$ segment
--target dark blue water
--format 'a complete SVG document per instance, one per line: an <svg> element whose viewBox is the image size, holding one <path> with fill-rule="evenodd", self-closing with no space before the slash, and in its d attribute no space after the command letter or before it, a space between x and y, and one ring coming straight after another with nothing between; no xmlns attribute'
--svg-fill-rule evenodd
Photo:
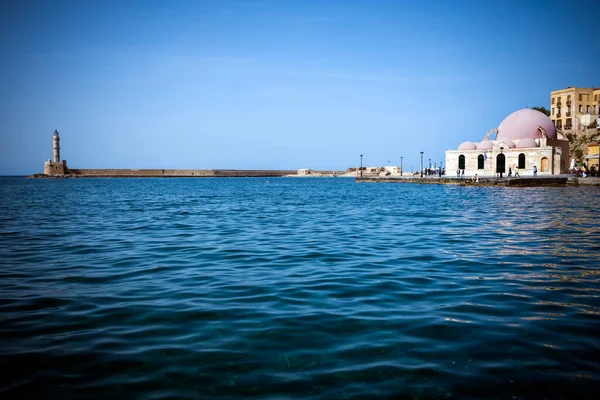
<svg viewBox="0 0 600 400"><path fill-rule="evenodd" d="M92 179L36 180L2 178L0 182L0 398L97 398L316 399L577 398L598 396L600 384L600 188L517 188L400 184L356 184L352 179L149 179Z"/></svg>

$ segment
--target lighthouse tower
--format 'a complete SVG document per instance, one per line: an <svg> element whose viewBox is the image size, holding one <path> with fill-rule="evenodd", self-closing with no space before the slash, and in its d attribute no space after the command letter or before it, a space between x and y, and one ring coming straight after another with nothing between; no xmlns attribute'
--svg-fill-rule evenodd
<svg viewBox="0 0 600 400"><path fill-rule="evenodd" d="M53 136L53 160L48 160L44 165L44 175L64 175L68 173L68 169L66 164L66 160L61 161L60 156L60 138L58 130L55 130Z"/></svg>
<svg viewBox="0 0 600 400"><path fill-rule="evenodd" d="M59 133L56 129L54 132L53 139L53 149L54 163L60 163L60 138Z"/></svg>

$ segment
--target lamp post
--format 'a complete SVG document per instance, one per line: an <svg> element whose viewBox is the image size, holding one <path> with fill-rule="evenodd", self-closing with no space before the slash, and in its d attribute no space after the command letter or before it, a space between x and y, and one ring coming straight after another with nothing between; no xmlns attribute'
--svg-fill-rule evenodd
<svg viewBox="0 0 600 400"><path fill-rule="evenodd" d="M401 177L403 174L403 166L402 168L403 162L403 156L401 156L401 169L400 173L401 171Z"/></svg>
<svg viewBox="0 0 600 400"><path fill-rule="evenodd" d="M422 150L420 153L421 158L420 169L420 175L422 179L423 177L423 156L424 152Z"/></svg>
<svg viewBox="0 0 600 400"><path fill-rule="evenodd" d="M361 153L360 157L361 161L360 162L360 176L362 179L363 173L362 162L363 156Z"/></svg>
<svg viewBox="0 0 600 400"><path fill-rule="evenodd" d="M429 164L428 168L431 169L432 164L431 163L431 158L429 158Z"/></svg>

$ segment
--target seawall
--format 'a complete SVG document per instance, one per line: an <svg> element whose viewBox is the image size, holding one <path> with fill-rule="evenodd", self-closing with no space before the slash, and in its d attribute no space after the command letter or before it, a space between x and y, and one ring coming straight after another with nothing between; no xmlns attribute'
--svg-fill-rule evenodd
<svg viewBox="0 0 600 400"><path fill-rule="evenodd" d="M379 183L408 183L431 184L448 184L466 186L498 186L521 187L555 187L578 186L600 186L600 178L581 178L566 176L554 177L556 176L540 177L508 178L480 178L478 182L473 182L470 178L465 179L446 177L422 177L360 177L356 178L356 182Z"/></svg>
<svg viewBox="0 0 600 400"><path fill-rule="evenodd" d="M64 175L51 175L37 174L30 176L35 178L40 177L91 178L95 177L118 178L129 177L133 178L148 177L154 178L159 177L263 177L275 177L298 174L296 170L244 170L222 169L201 169L197 170L185 169L68 169Z"/></svg>

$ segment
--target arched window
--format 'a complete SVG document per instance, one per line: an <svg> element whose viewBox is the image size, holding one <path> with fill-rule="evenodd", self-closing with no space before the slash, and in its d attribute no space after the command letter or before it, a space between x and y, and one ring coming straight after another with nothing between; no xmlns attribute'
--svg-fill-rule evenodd
<svg viewBox="0 0 600 400"><path fill-rule="evenodd" d="M461 169L465 169L465 157L464 155L460 155L458 161L458 168Z"/></svg>
<svg viewBox="0 0 600 400"><path fill-rule="evenodd" d="M484 157L481 153L478 157L478 169L484 169Z"/></svg>
<svg viewBox="0 0 600 400"><path fill-rule="evenodd" d="M518 168L523 169L525 168L525 155L524 153L520 153L518 157Z"/></svg>

